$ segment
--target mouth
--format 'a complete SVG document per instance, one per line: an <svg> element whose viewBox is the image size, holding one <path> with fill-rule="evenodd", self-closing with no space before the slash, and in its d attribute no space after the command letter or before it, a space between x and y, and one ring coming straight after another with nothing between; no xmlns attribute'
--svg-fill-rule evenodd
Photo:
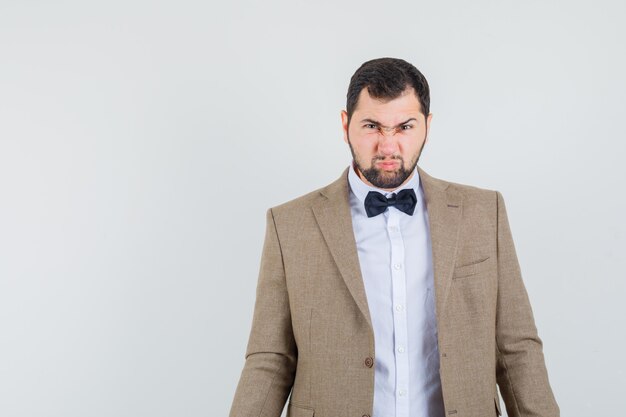
<svg viewBox="0 0 626 417"><path fill-rule="evenodd" d="M399 163L396 161L379 161L381 162L377 162L378 166L384 168L382 169L389 170L394 169L397 167Z"/></svg>

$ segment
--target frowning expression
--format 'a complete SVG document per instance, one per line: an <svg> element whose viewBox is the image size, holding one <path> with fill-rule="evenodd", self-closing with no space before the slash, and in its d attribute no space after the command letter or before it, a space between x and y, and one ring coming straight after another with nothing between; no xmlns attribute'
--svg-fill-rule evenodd
<svg viewBox="0 0 626 417"><path fill-rule="evenodd" d="M409 87L397 98L390 100L379 100L370 96L366 88L361 90L356 107L349 121L347 111L342 111L341 115L345 141L350 147L357 173L365 183L384 190L390 191L396 189L410 179L426 142L432 114L426 116L422 113L420 102L413 88Z"/></svg>

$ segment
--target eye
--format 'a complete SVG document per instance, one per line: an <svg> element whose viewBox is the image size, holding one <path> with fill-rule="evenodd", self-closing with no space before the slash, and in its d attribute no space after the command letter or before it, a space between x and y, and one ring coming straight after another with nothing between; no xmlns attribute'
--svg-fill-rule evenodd
<svg viewBox="0 0 626 417"><path fill-rule="evenodd" d="M374 124L365 124L364 127L368 129L375 129L378 127Z"/></svg>
<svg viewBox="0 0 626 417"><path fill-rule="evenodd" d="M404 125L400 128L403 130L408 130L413 128L413 126L411 125Z"/></svg>

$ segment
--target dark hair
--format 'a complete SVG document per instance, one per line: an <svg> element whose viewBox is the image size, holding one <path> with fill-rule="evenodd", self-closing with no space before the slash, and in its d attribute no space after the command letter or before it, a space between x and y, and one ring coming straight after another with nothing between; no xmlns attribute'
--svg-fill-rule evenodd
<svg viewBox="0 0 626 417"><path fill-rule="evenodd" d="M426 118L429 113L430 103L429 88L426 78L415 66L401 59L385 57L371 60L364 63L358 68L351 78L347 94L347 102L346 109L349 122L357 105L359 94L366 87L369 95L375 99L392 100L398 97L409 87L413 87L421 106L421 110Z"/></svg>

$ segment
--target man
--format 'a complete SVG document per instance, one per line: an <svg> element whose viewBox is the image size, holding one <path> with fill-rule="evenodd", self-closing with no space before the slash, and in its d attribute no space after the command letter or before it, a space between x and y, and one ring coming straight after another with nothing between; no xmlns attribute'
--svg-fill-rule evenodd
<svg viewBox="0 0 626 417"><path fill-rule="evenodd" d="M341 115L345 142L350 146L353 160L337 180L327 186L268 210L266 235L260 269L252 327L246 353L246 360L231 408L230 417L279 417L289 395L287 417L482 417L501 415L498 385L510 417L553 417L559 415L544 363L542 347L522 278L501 193L430 177L417 164L428 135L431 119L428 81L413 65L399 59L384 58L365 62L351 78L347 96L347 108Z"/></svg>

